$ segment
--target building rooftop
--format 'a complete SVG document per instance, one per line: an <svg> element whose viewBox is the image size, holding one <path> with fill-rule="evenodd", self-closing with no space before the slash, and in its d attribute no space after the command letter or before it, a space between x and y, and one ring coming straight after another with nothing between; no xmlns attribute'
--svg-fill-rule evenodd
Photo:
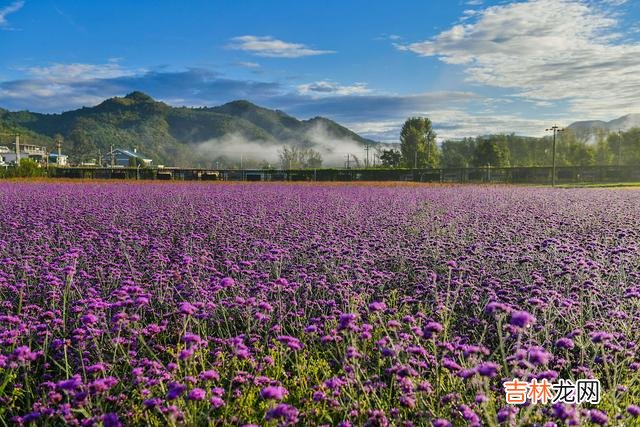
<svg viewBox="0 0 640 427"><path fill-rule="evenodd" d="M134 157L142 160L151 161L152 159L147 158L143 156L139 153L128 151L130 150L120 149L118 149L120 148L112 150L115 152L119 152L129 157Z"/></svg>

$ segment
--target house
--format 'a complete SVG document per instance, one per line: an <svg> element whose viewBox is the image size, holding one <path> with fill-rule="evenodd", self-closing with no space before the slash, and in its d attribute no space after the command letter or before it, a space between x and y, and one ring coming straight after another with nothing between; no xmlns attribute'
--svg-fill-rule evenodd
<svg viewBox="0 0 640 427"><path fill-rule="evenodd" d="M19 153L16 152L15 148L10 148L6 146L0 146L0 163L9 164L17 163L19 159L29 158L43 164L47 156L47 151L46 147L29 144L19 144Z"/></svg>
<svg viewBox="0 0 640 427"><path fill-rule="evenodd" d="M146 166L150 166L153 160L146 158L137 152L137 148L132 151L117 148L119 149L114 149L105 155L103 163L107 166L130 167L139 165Z"/></svg>
<svg viewBox="0 0 640 427"><path fill-rule="evenodd" d="M11 150L6 146L0 146L0 165L4 165L8 163L9 162L7 158L6 157L7 154L11 153Z"/></svg>
<svg viewBox="0 0 640 427"><path fill-rule="evenodd" d="M68 156L63 154L53 153L49 153L48 159L49 165L67 166L68 164Z"/></svg>

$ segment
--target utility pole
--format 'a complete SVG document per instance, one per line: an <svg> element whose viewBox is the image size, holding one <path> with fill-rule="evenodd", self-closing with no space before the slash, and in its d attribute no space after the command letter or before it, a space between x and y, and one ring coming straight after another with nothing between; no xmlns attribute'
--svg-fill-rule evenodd
<svg viewBox="0 0 640 427"><path fill-rule="evenodd" d="M431 133L427 134L426 147L426 167L429 167L429 157L430 143L430 139Z"/></svg>
<svg viewBox="0 0 640 427"><path fill-rule="evenodd" d="M563 132L565 130L560 128L555 124L550 128L546 129L546 131L553 131L553 136L552 159L552 186L555 187L556 181L556 136L559 132Z"/></svg>
<svg viewBox="0 0 640 427"><path fill-rule="evenodd" d="M61 164L61 148L62 142L60 138L59 138L56 140L57 152L56 164L59 165Z"/></svg>
<svg viewBox="0 0 640 427"><path fill-rule="evenodd" d="M20 137L18 133L16 133L15 136L15 141L16 161L16 165L18 165L19 167L20 161Z"/></svg>
<svg viewBox="0 0 640 427"><path fill-rule="evenodd" d="M113 168L115 167L115 163L114 154L113 145L110 145L110 158L111 168Z"/></svg>
<svg viewBox="0 0 640 427"><path fill-rule="evenodd" d="M351 154L347 153L346 168L349 169L350 169L350 155Z"/></svg>
<svg viewBox="0 0 640 427"><path fill-rule="evenodd" d="M621 166L621 146L622 140L621 135L621 131L619 128L618 133L618 160L617 162L618 170Z"/></svg>
<svg viewBox="0 0 640 427"><path fill-rule="evenodd" d="M417 156L418 152L417 151L417 143L416 146L414 153L414 169L417 169Z"/></svg>
<svg viewBox="0 0 640 427"><path fill-rule="evenodd" d="M366 168L369 168L369 150L370 148L368 144L365 145L366 157Z"/></svg>

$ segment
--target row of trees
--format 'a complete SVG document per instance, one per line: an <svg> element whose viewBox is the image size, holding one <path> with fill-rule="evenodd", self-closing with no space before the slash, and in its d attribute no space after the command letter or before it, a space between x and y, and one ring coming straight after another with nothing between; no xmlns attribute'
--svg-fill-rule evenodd
<svg viewBox="0 0 640 427"><path fill-rule="evenodd" d="M310 169L315 168L320 168L322 165L322 158L319 152L310 148L304 148L293 145L286 145L281 148L279 154L281 166L284 169L301 169L306 168Z"/></svg>
<svg viewBox="0 0 640 427"><path fill-rule="evenodd" d="M549 166L552 162L552 140L551 136L540 138L525 137L512 134L493 135L457 140L445 140L439 146L436 142L436 135L428 118L409 118L403 125L400 136L400 150L390 149L380 150L379 157L383 167L432 168L436 167L456 168L490 166L497 167L516 167ZM629 165L640 164L640 129L632 129L626 132L616 133L598 133L592 141L580 140L571 129L567 129L558 136L556 147L556 161L558 166L617 165Z"/></svg>

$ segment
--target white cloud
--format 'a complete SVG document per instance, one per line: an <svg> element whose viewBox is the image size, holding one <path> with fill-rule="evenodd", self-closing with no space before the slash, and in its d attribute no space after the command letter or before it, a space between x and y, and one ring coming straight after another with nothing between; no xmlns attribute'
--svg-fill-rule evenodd
<svg viewBox="0 0 640 427"><path fill-rule="evenodd" d="M231 38L232 43L228 47L232 49L244 51L260 56L266 57L289 58L294 58L335 53L334 51L328 50L317 50L300 43L292 43L276 39L270 36L260 36L247 35Z"/></svg>
<svg viewBox="0 0 640 427"><path fill-rule="evenodd" d="M96 82L136 75L142 71L122 68L115 59L103 64L91 64L79 63L65 64L57 63L47 66L22 69L28 77L18 80L0 82L0 100L4 102L21 104L30 101L40 108L71 103L76 106L89 105L94 105L104 100L105 95L112 96L116 94L115 90L98 91L92 86Z"/></svg>
<svg viewBox="0 0 640 427"><path fill-rule="evenodd" d="M125 69L120 66L117 59L113 59L105 64L95 64L77 63L65 64L57 63L43 67L31 67L26 70L31 76L44 82L62 83L75 82L86 80L113 78L132 75L139 71Z"/></svg>
<svg viewBox="0 0 640 427"><path fill-rule="evenodd" d="M395 34L391 34L383 33L381 35L374 38L374 40L385 40L398 41L402 39L403 37L399 35Z"/></svg>
<svg viewBox="0 0 640 427"><path fill-rule="evenodd" d="M469 82L513 90L517 96L536 102L566 101L572 112L591 117L610 117L640 110L640 42L624 41L616 14L594 3L580 0L531 0L486 8L478 12L470 23L458 24L425 41L397 46L400 50L410 51L423 56L435 56L445 63L461 65L465 68ZM610 0L607 4L622 3L616 0Z"/></svg>
<svg viewBox="0 0 640 427"><path fill-rule="evenodd" d="M234 64L241 67L253 69L257 69L261 68L260 64L256 63L257 62L242 61L238 61L234 63Z"/></svg>
<svg viewBox="0 0 640 427"><path fill-rule="evenodd" d="M7 16L21 9L24 5L26 1L19 0L12 3L11 4L0 9L0 28L7 27L8 23Z"/></svg>
<svg viewBox="0 0 640 427"><path fill-rule="evenodd" d="M486 112L478 113L472 113L463 109L445 108L419 112L415 111L412 115L430 117L439 140L448 139L460 139L466 137L474 137L479 135L516 133L521 135L540 136L544 135L544 129L549 126L550 121L546 119L525 118L516 114L503 114ZM386 143L398 143L403 120L381 120L379 121L363 121L346 123L347 127L362 136Z"/></svg>
<svg viewBox="0 0 640 427"><path fill-rule="evenodd" d="M353 85L345 86L339 84L328 80L323 80L310 83L299 85L297 89L299 94L304 95L308 95L313 97L332 96L362 95L372 92L365 83L354 83Z"/></svg>

